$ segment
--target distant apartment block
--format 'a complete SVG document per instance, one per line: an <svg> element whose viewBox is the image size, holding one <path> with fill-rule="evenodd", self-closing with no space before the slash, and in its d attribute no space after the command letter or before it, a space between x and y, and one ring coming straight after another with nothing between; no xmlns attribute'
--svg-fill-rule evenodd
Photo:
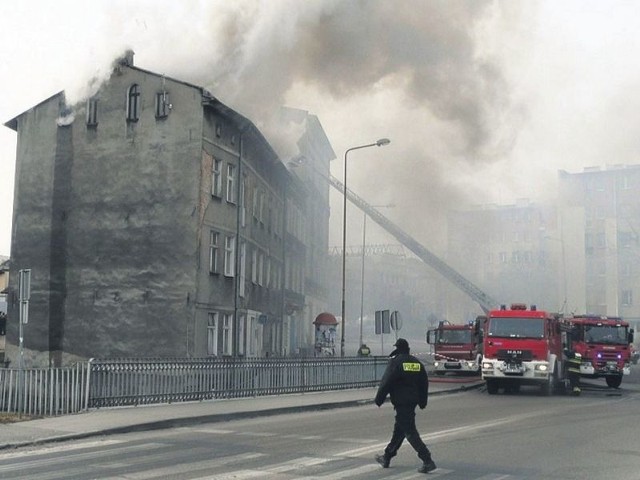
<svg viewBox="0 0 640 480"><path fill-rule="evenodd" d="M512 205L487 205L449 213L449 239L450 263L502 303L523 302L537 305L550 311L619 315L635 323L640 322L640 306L638 302L640 285L640 165L587 168L578 173L559 172L557 203L538 203L524 199ZM448 304L472 309L474 304L456 299Z"/></svg>

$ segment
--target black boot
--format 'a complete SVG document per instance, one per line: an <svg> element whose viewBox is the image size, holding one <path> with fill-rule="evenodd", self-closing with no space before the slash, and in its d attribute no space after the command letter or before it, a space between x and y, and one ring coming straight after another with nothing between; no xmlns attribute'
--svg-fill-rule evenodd
<svg viewBox="0 0 640 480"><path fill-rule="evenodd" d="M388 468L390 464L390 457L387 457L389 456L382 454L384 455L375 455L374 457L377 462L384 468Z"/></svg>
<svg viewBox="0 0 640 480"><path fill-rule="evenodd" d="M428 473L433 471L437 469L437 467L435 463L434 463L432 459L428 461L423 463L423 464L418 470L419 473Z"/></svg>

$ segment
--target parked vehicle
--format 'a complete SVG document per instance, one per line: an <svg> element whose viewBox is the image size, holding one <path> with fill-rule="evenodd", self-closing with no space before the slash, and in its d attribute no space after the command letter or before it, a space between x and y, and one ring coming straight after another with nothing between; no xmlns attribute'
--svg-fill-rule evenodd
<svg viewBox="0 0 640 480"><path fill-rule="evenodd" d="M432 345L434 360L434 372L438 375L443 375L448 372L471 374L480 374L482 355L482 343L481 326L478 320L465 324L453 324L447 321L441 321L436 329L427 330L427 343Z"/></svg>
<svg viewBox="0 0 640 480"><path fill-rule="evenodd" d="M563 319L567 333L567 348L580 354L582 362L580 368L580 377L591 378L604 378L608 386L612 388L618 388L622 382L623 376L630 374L630 365L632 361L632 356L634 331L630 328L628 323L619 317L591 315L573 315Z"/></svg>

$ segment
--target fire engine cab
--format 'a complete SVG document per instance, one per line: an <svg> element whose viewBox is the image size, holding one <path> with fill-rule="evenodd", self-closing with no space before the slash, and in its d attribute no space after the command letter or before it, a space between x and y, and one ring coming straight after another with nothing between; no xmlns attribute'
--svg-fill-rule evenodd
<svg viewBox="0 0 640 480"><path fill-rule="evenodd" d="M612 388L618 388L622 381L623 375L629 375L634 331L630 329L628 323L619 317L591 315L575 315L563 319L564 326L563 330L567 331L566 343L569 350L580 354L581 358L580 375L585 378L604 378L608 386Z"/></svg>
<svg viewBox="0 0 640 480"><path fill-rule="evenodd" d="M538 385L545 396L553 393L563 382L562 353L562 338L559 315L540 310L533 305L528 308L525 304L513 304L509 307L502 305L499 309L490 311L484 320L482 375L489 394L496 394L501 387L506 392L519 392L521 385Z"/></svg>
<svg viewBox="0 0 640 480"><path fill-rule="evenodd" d="M482 356L481 324L477 318L476 321L465 324L453 324L447 321L441 321L436 329L427 330L427 343L431 345L434 357L434 372L438 375L443 375L447 372L451 372L471 374L479 374Z"/></svg>

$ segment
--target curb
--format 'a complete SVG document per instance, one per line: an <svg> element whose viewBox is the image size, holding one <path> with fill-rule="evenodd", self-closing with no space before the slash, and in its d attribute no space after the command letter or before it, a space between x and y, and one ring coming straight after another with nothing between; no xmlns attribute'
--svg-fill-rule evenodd
<svg viewBox="0 0 640 480"><path fill-rule="evenodd" d="M38 445L84 439L92 437L148 431L159 430L170 428L187 427L207 423L218 423L235 420L295 413L307 411L318 411L369 405L374 405L373 398L365 400L352 400L266 409L241 412L205 415L155 421L85 432L60 435L33 440L13 443L1 444L0 451ZM462 392L483 387L483 383L464 385L454 388L430 393L429 396L438 396Z"/></svg>

